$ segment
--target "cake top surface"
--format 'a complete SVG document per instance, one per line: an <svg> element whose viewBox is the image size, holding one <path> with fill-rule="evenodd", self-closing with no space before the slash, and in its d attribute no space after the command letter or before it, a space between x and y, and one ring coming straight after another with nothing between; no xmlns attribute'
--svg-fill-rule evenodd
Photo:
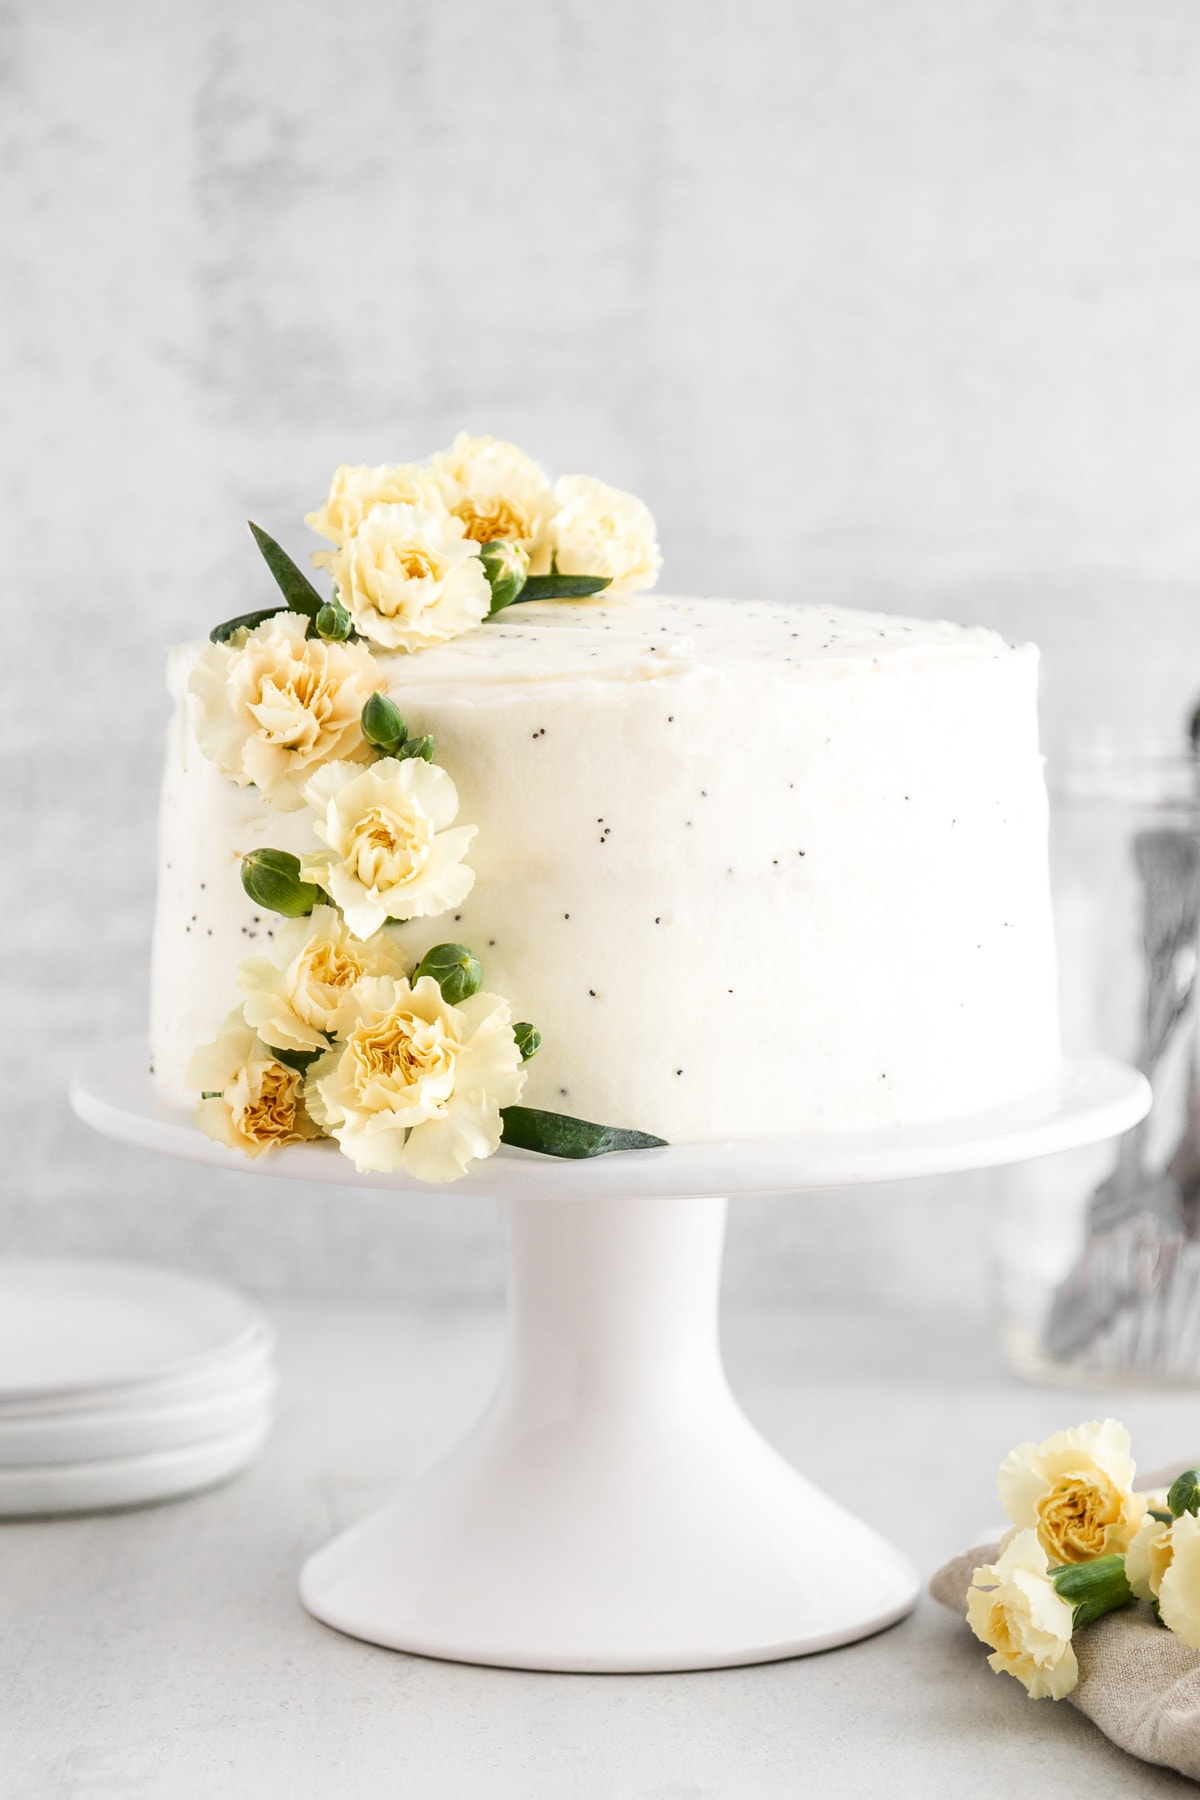
<svg viewBox="0 0 1200 1800"><path fill-rule="evenodd" d="M794 602L681 597L653 593L611 601L538 601L511 607L498 617L449 641L414 654L375 652L392 671L395 686L432 690L534 681L646 679L684 670L765 664L777 672L819 673L826 678L875 666L923 668L955 660L974 661L1018 654L996 633L984 628Z"/></svg>

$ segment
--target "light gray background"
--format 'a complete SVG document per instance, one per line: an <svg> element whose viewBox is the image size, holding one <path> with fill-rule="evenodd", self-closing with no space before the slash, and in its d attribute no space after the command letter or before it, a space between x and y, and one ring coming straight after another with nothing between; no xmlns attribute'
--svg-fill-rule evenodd
<svg viewBox="0 0 1200 1800"><path fill-rule="evenodd" d="M659 519L669 590L850 600L992 624L1045 646L1047 739L1175 740L1200 677L1200 12L1191 0L712 0L359 1L353 8L300 0L19 0L0 9L0 141L4 178L0 491L7 499L3 733L5 1182L0 1247L114 1249L221 1269L266 1286L485 1291L498 1279L491 1216L450 1193L422 1203L228 1177L118 1150L73 1123L62 1099L68 1069L144 1015L166 644L260 599L263 577L242 522L252 515L295 545L335 462L420 457L464 427L513 437L556 471L592 471L644 495ZM729 1284L742 1295L926 1292L933 1301L977 1304L986 1182L741 1206L734 1223Z"/></svg>

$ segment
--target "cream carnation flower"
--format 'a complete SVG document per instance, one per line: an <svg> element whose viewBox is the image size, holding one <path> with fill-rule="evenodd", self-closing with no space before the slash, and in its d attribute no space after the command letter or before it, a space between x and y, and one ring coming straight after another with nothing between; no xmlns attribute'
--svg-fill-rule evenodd
<svg viewBox="0 0 1200 1800"><path fill-rule="evenodd" d="M215 1041L194 1053L185 1076L189 1085L204 1095L194 1112L195 1121L207 1135L230 1148L255 1158L271 1148L321 1136L320 1130L308 1114L303 1103L300 1076L276 1058L238 1011L227 1016Z"/></svg>
<svg viewBox="0 0 1200 1800"><path fill-rule="evenodd" d="M1146 1600L1157 1599L1163 1575L1170 1565L1173 1551L1171 1522L1156 1519L1150 1509L1166 1511L1165 1493L1140 1495L1148 1508L1130 1542L1125 1555L1125 1570L1127 1579L1135 1594Z"/></svg>
<svg viewBox="0 0 1200 1800"><path fill-rule="evenodd" d="M1128 1432L1114 1419L1092 1421L1052 1436L1039 1445L1028 1442L1013 1450L1002 1465L998 1477L999 1496L1005 1511L1018 1527L1034 1529L1052 1564L1078 1563L1125 1550L1144 1515L1146 1500L1132 1491L1135 1470Z"/></svg>
<svg viewBox="0 0 1200 1800"><path fill-rule="evenodd" d="M642 501L591 477L574 475L561 478L554 487L558 510L552 523L550 537L558 571L565 575L604 576L611 582L604 595L635 592L653 587L661 566L654 519Z"/></svg>
<svg viewBox="0 0 1200 1800"><path fill-rule="evenodd" d="M306 636L307 619L284 611L262 622L238 642L207 644L192 669L187 688L196 700L195 729L201 752L241 786L256 785L270 802L285 811L303 806L302 785L317 767L333 758L348 758L364 750L360 716L368 696L383 685L382 675L365 645L330 643Z"/></svg>
<svg viewBox="0 0 1200 1800"><path fill-rule="evenodd" d="M458 905L471 889L475 875L461 863L477 827L452 827L459 805L455 786L444 769L415 757L405 760L384 757L366 769L347 763L329 763L307 784L304 797L318 815L316 834L330 848L302 859L302 877L323 887L341 909L351 931L360 939L369 938L390 918L399 920L435 916Z"/></svg>
<svg viewBox="0 0 1200 1800"><path fill-rule="evenodd" d="M1078 1681L1078 1668L1071 1642L1075 1608L1057 1593L1049 1577L1048 1560L1034 1530L1017 1531L994 1564L975 1569L967 1599L967 1621L974 1634L994 1651L987 1661L996 1671L1009 1673L1024 1684L1032 1698L1060 1699L1072 1691Z"/></svg>
<svg viewBox="0 0 1200 1800"><path fill-rule="evenodd" d="M420 1180L441 1182L461 1176L473 1160L490 1156L499 1145L502 1128L500 1108L518 1101L526 1078L511 1026L507 1001L482 991L454 1006L446 1002L435 979L424 975L413 984L387 977L363 980L355 991L353 1015L345 1017L345 1038L311 1066L305 1086L310 1108L360 1170L391 1172L400 1168Z"/></svg>
<svg viewBox="0 0 1200 1800"><path fill-rule="evenodd" d="M405 957L393 931L379 931L365 944L352 936L336 908L318 905L309 916L286 920L276 927L271 956L249 958L240 965L238 983L246 995L242 1016L267 1045L304 1052L326 1049L353 986L365 976L404 975Z"/></svg>
<svg viewBox="0 0 1200 1800"><path fill-rule="evenodd" d="M460 432L450 450L439 453L431 459L431 470L447 507L462 521L467 536L480 544L496 540L519 544L531 557L531 573L544 573L549 566L548 528L555 509L553 490L541 468L515 445L486 436L475 437Z"/></svg>
<svg viewBox="0 0 1200 1800"><path fill-rule="evenodd" d="M1190 1513L1184 1513L1163 1530L1169 1531L1170 1547L1169 1559L1159 1574L1157 1595L1161 1619L1181 1640L1194 1648L1200 1649L1200 1518Z"/></svg>
<svg viewBox="0 0 1200 1800"><path fill-rule="evenodd" d="M360 633L386 648L414 651L452 638L479 624L491 610L491 589L479 555L479 544L467 536L461 519L425 504L378 504L367 512L356 532L334 556L330 565L340 600Z"/></svg>
<svg viewBox="0 0 1200 1800"><path fill-rule="evenodd" d="M376 505L399 503L439 508L441 501L440 489L425 466L410 463L390 465L340 465L334 473L328 497L316 511L305 515L305 523L340 549L353 537L368 512ZM326 566L333 561L335 551L320 551L311 558L316 567Z"/></svg>

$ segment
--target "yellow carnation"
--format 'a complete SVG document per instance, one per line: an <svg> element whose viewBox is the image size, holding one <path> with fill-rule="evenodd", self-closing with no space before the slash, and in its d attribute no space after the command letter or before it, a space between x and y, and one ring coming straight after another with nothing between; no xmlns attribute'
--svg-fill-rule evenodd
<svg viewBox="0 0 1200 1800"><path fill-rule="evenodd" d="M1033 1529L1052 1564L1078 1563L1125 1550L1142 1520L1147 1502L1132 1490L1135 1469L1128 1432L1116 1420L1091 1421L1052 1436L1039 1445L1027 1442L1013 1450L1002 1465L998 1477L999 1497L1006 1512L1017 1527Z"/></svg>
<svg viewBox="0 0 1200 1800"><path fill-rule="evenodd" d="M367 975L403 975L406 961L393 931L378 931L367 944L359 941L348 930L339 912L331 906L316 906L310 916L282 921L276 928L270 956L249 958L240 965L238 983L246 995L242 1015L267 1045L302 1051L324 1050L337 1027L338 1017L354 984Z"/></svg>
<svg viewBox="0 0 1200 1800"><path fill-rule="evenodd" d="M439 508L440 492L428 469L421 465L408 463L389 465L340 465L334 474L329 495L320 508L305 515L305 523L340 549L353 537L368 512L376 505L400 503ZM320 551L311 558L316 567L326 566L332 562L335 551Z"/></svg>
<svg viewBox="0 0 1200 1800"><path fill-rule="evenodd" d="M995 1564L975 1569L967 1601L967 1621L974 1634L993 1650L988 1660L994 1670L1012 1675L1026 1687L1031 1697L1061 1699L1076 1686L1079 1671L1071 1641L1075 1608L1057 1593L1050 1579L1047 1557L1033 1529L1015 1532Z"/></svg>
<svg viewBox="0 0 1200 1800"><path fill-rule="evenodd" d="M1159 1574L1157 1596L1162 1620L1181 1640L1194 1648L1200 1649L1200 1518L1190 1513L1184 1513L1165 1528L1169 1533L1169 1558Z"/></svg>
<svg viewBox="0 0 1200 1800"><path fill-rule="evenodd" d="M329 849L301 859L303 879L317 882L339 906L351 931L360 939L370 938L389 918L400 920L433 916L459 905L473 886L474 874L461 861L477 829L473 826L452 827L459 806L455 786L444 769L417 759L383 758L365 769L353 764L334 763L322 768L305 789L305 798L317 814L316 833Z"/></svg>
<svg viewBox="0 0 1200 1800"><path fill-rule="evenodd" d="M550 540L560 574L607 577L611 585L602 592L605 596L653 588L661 566L654 519L644 504L634 496L590 477L575 475L561 478L554 487L558 510L551 525Z"/></svg>
<svg viewBox="0 0 1200 1800"><path fill-rule="evenodd" d="M363 705L384 679L365 645L330 643L306 636L307 619L285 611L266 620L236 641L205 646L191 672L187 688L196 701L195 730L201 752L241 786L256 785L270 802L285 811L303 806L302 784L325 761L355 756L364 750L360 721Z"/></svg>
<svg viewBox="0 0 1200 1800"><path fill-rule="evenodd" d="M467 536L461 519L425 504L377 504L368 511L356 531L333 557L330 566L340 599L360 633L386 648L413 651L453 638L479 624L491 610L491 589L479 555L479 544Z"/></svg>
<svg viewBox="0 0 1200 1800"><path fill-rule="evenodd" d="M1163 1574L1170 1565L1173 1550L1170 1521L1157 1520L1148 1509L1129 1543L1125 1556L1126 1577L1135 1594L1146 1600L1157 1599ZM1167 1510L1164 1493L1139 1496L1149 1507L1161 1511Z"/></svg>
<svg viewBox="0 0 1200 1800"><path fill-rule="evenodd" d="M510 442L460 433L451 448L431 458L431 471L447 508L462 521L467 537L481 544L494 541L516 543L529 554L531 571L538 574L549 568L548 528L555 509L553 490L542 469L527 455Z"/></svg>
<svg viewBox="0 0 1200 1800"><path fill-rule="evenodd" d="M508 1003L482 991L454 1006L446 1002L435 979L423 975L415 984L386 977L361 981L344 1021L345 1038L310 1067L305 1087L310 1108L360 1170L393 1171L401 1168L418 1179L437 1183L461 1176L473 1160L490 1156L499 1145L502 1127L500 1108L518 1101L526 1078L511 1027Z"/></svg>
<svg viewBox="0 0 1200 1800"><path fill-rule="evenodd" d="M189 1086L204 1095L194 1112L195 1121L207 1135L233 1149L255 1158L271 1148L321 1136L320 1130L304 1108L301 1077L278 1059L245 1022L239 1010L228 1016L214 1042L198 1050L190 1061L186 1077Z"/></svg>

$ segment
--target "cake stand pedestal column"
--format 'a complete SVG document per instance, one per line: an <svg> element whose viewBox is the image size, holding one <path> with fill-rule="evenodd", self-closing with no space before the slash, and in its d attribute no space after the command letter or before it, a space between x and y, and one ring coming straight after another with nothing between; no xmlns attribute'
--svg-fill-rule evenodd
<svg viewBox="0 0 1200 1800"><path fill-rule="evenodd" d="M389 1646L447 1658L536 1669L623 1671L704 1668L774 1659L842 1644L886 1626L910 1611L918 1590L917 1572L904 1557L798 1475L752 1428L729 1391L718 1350L717 1307L726 1210L724 1198L509 1199L510 1329L507 1364L498 1394L474 1433L409 1491L310 1558L301 1575L301 1596L310 1613L347 1633Z"/></svg>

